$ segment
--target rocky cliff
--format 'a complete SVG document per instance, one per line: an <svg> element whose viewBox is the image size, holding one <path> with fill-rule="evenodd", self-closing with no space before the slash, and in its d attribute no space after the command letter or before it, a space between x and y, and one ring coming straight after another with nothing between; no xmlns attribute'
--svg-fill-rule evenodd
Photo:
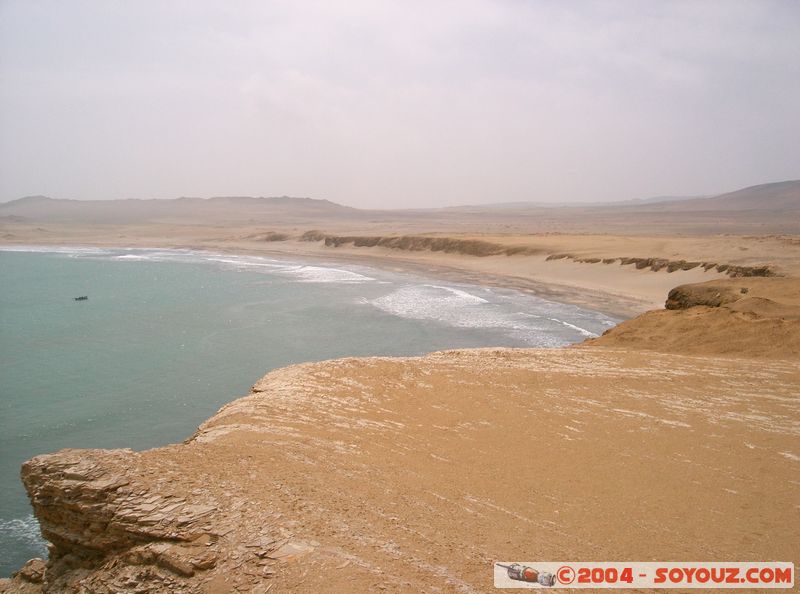
<svg viewBox="0 0 800 594"><path fill-rule="evenodd" d="M348 359L295 366L272 372L256 384L249 395L222 408L185 443L147 451L66 450L32 459L21 472L44 536L52 543L48 562L30 562L14 579L2 582L0 592L368 592L394 591L491 592L494 559L798 559L797 518L800 365L796 361L636 352L612 348L574 348L556 350L489 349L436 353L425 357Z"/></svg>

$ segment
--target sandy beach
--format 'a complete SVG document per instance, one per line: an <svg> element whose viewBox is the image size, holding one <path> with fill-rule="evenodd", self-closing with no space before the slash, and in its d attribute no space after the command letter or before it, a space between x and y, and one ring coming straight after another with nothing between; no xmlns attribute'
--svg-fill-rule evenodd
<svg viewBox="0 0 800 594"><path fill-rule="evenodd" d="M455 233L415 235L410 237L450 238L465 242L476 241L511 249L532 252L512 255L478 255L457 251L410 250L381 247L356 247L350 242L336 247L326 246L324 240L304 241L300 238L309 230L272 225L265 231L264 227L242 227L180 226L157 224L144 226L105 226L95 227L50 225L46 228L33 228L23 225L4 225L6 231L0 241L4 244L187 248L241 254L358 263L401 271L405 270L467 283L493 285L534 293L545 298L597 309L616 316L627 318L651 309L663 307L666 293L674 286L727 278L728 274L703 267L706 263L746 267L768 266L776 274L800 275L800 244L789 235L714 235L687 237L571 234L497 235ZM679 269L670 271L665 267L657 271L633 263L621 264L625 260L662 259L671 262L699 263L689 270ZM280 233L288 238L279 242L260 239L268 233ZM381 237L361 234L354 237ZM345 233L333 237L353 237Z"/></svg>

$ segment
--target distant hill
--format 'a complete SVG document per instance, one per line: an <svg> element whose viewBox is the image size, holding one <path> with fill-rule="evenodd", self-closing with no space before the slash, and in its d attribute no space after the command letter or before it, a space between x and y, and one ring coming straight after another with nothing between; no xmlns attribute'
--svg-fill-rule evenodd
<svg viewBox="0 0 800 594"><path fill-rule="evenodd" d="M710 195L675 196L663 195L613 202L551 202L529 201L503 202L445 207L436 209L416 209L417 212L470 213L501 211L527 212L531 211L565 209L585 209L612 212L619 208L627 211L637 209L662 212L709 211L744 211L748 210L791 211L800 210L800 179L752 186L720 195Z"/></svg>
<svg viewBox="0 0 800 594"><path fill-rule="evenodd" d="M696 195L694 196L657 196L620 201L604 202L546 202L524 201L488 204L469 207L452 207L455 208L481 208L504 209L543 208L561 208L584 207L594 207L640 205L667 202L679 202L708 197L705 195Z"/></svg>
<svg viewBox="0 0 800 594"><path fill-rule="evenodd" d="M687 200L661 202L648 206L662 210L689 211L745 211L750 210L787 211L800 211L800 180L790 180L786 181L756 185L716 196Z"/></svg>
<svg viewBox="0 0 800 594"><path fill-rule="evenodd" d="M655 196L647 198L640 198L616 202L605 203L611 205L626 205L649 204L668 202L681 202L689 200L695 200L708 197L707 195L679 196L668 196Z"/></svg>
<svg viewBox="0 0 800 594"><path fill-rule="evenodd" d="M307 198L279 197L215 197L206 199L186 197L174 199L134 199L87 201L49 198L45 196L30 196L0 204L0 217L16 216L43 222L64 222L98 224L132 224L154 222L171 222L175 223L263 221L271 219L280 219L284 221L315 219L324 219L328 217L352 215L357 210L330 201Z"/></svg>

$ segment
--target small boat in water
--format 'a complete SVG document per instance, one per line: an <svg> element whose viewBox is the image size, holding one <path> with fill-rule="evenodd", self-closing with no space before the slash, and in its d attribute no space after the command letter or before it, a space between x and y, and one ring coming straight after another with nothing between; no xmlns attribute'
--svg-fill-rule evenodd
<svg viewBox="0 0 800 594"><path fill-rule="evenodd" d="M72 298L76 301L84 301L88 300L88 296L80 296L78 297L77 297Z"/></svg>

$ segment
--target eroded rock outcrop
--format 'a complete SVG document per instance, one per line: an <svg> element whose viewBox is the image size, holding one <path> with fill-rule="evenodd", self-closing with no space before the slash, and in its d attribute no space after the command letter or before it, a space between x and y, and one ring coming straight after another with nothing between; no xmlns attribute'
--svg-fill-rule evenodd
<svg viewBox="0 0 800 594"><path fill-rule="evenodd" d="M497 255L534 255L542 253L542 249L526 246L511 246L495 242L478 239L470 239L416 235L388 236L356 236L318 235L315 231L303 235L303 239L308 241L323 240L326 247L335 247L350 244L356 247L380 247L408 251L427 251L451 253L482 257Z"/></svg>
<svg viewBox="0 0 800 594"><path fill-rule="evenodd" d="M163 480L167 476L155 477L149 464L141 461L141 454L128 450L64 450L55 454L39 456L25 463L21 475L44 537L51 543L48 570L41 580L33 580L26 574L18 576L23 581L41 583L45 591L64 591L80 585L95 591L153 591L154 587L177 592L186 587L182 579L192 577L196 571L213 568L216 558L212 545L218 538L219 517L215 513L219 506L205 493L190 493L164 488Z"/></svg>
<svg viewBox="0 0 800 594"><path fill-rule="evenodd" d="M585 346L608 346L697 355L726 355L785 359L800 358L800 280L792 278L741 278L715 280L702 283L682 285L670 290L664 310L650 311L608 330L600 337L586 342Z"/></svg>
<svg viewBox="0 0 800 594"><path fill-rule="evenodd" d="M698 306L719 307L723 305L737 301L749 290L745 287L737 287L729 285L723 285L717 282L705 285L692 284L688 285L682 285L673 289L669 293L664 307L669 310L678 310Z"/></svg>
<svg viewBox="0 0 800 594"><path fill-rule="evenodd" d="M706 271L713 270L733 278L748 277L773 277L777 275L771 267L766 265L754 266L723 264L719 264L715 262L678 260L671 260L666 258L648 257L627 257L613 258L581 257L568 253L555 253L547 256L547 261L568 259L579 263L594 264L602 262L604 264L612 264L616 262L623 266L633 266L639 270L646 269L656 272L664 270L669 273L681 270L686 271L701 267Z"/></svg>
<svg viewBox="0 0 800 594"><path fill-rule="evenodd" d="M669 310L680 310L698 306L721 307L734 311L750 312L766 318L800 319L800 280L793 278L742 278L717 280L700 283L683 285L673 288L669 293L664 307Z"/></svg>
<svg viewBox="0 0 800 594"><path fill-rule="evenodd" d="M712 270L733 278L752 277L773 277L778 275L769 265L737 265L724 263L653 257L612 257L580 256L565 252L550 253L543 247L520 245L512 245L489 240L439 236L415 235L364 236L327 234L313 229L301 235L300 240L312 242L323 241L325 246L335 248L348 245L356 247L380 247L409 252L429 251L449 253L480 257L495 256L541 256L547 254L546 261L567 260L587 264L618 264L657 272L662 270L668 273L692 270L701 267L706 271Z"/></svg>

